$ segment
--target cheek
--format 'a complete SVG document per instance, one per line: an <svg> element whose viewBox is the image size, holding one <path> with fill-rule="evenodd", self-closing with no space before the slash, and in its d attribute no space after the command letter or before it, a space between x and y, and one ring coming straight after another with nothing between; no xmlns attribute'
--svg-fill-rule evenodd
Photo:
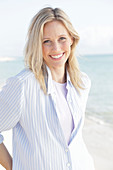
<svg viewBox="0 0 113 170"><path fill-rule="evenodd" d="M42 46L42 48L43 56L47 55L49 51L47 47L46 46Z"/></svg>
<svg viewBox="0 0 113 170"><path fill-rule="evenodd" d="M65 52L66 50L69 54L70 53L71 47L69 42L67 42L64 46Z"/></svg>

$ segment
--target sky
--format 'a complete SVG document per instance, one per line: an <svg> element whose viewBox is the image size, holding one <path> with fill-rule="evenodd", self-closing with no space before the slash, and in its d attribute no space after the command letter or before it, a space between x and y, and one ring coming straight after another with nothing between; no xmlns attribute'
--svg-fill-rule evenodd
<svg viewBox="0 0 113 170"><path fill-rule="evenodd" d="M80 41L78 45L77 50L79 54L113 54L113 0L18 0L20 1L12 0L0 0L0 57L16 57L23 56L23 53L26 40L27 33L30 22L32 18L41 8L45 7L50 6L54 8L59 7L65 11L69 17L75 29L78 33L80 36Z"/></svg>

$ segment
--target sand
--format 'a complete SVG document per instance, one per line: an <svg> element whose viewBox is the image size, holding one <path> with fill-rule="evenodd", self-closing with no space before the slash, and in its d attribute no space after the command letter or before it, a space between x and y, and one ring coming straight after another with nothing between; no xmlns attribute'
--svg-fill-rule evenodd
<svg viewBox="0 0 113 170"><path fill-rule="evenodd" d="M111 126L105 125L101 125L93 121L86 118L85 121L83 132L83 136L88 149L94 160L95 168L95 170L113 170L113 127Z"/></svg>
<svg viewBox="0 0 113 170"><path fill-rule="evenodd" d="M87 146L88 150L92 156L94 160L95 168L95 170L113 170L113 127L112 127L105 125L101 125L87 118L86 117L83 131L83 137ZM11 142L12 144L11 135L12 134L11 130L7 132L5 132L3 133L5 141L4 139L4 142L7 147L11 155L12 153L12 149ZM0 170L5 170L5 169L0 166Z"/></svg>

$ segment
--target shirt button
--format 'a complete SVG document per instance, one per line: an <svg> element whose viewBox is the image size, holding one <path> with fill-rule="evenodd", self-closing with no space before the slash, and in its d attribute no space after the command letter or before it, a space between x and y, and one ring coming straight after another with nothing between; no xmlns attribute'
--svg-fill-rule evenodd
<svg viewBox="0 0 113 170"><path fill-rule="evenodd" d="M66 147L65 152L68 152L68 148L67 149Z"/></svg>
<svg viewBox="0 0 113 170"><path fill-rule="evenodd" d="M70 163L67 163L67 167L70 167Z"/></svg>

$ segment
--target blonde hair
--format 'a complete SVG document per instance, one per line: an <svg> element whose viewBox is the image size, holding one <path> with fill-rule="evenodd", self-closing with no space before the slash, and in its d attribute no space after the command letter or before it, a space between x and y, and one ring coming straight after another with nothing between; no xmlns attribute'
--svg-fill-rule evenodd
<svg viewBox="0 0 113 170"><path fill-rule="evenodd" d="M64 12L64 11L58 8L52 9L54 8L48 7L41 9L33 18L30 25L28 32L28 37L27 42L25 48L25 58L26 66L30 67L29 68L34 74L36 78L39 81L40 85L40 86L43 90L45 94L46 92L46 88L45 79L44 79L46 72L46 68L43 59L42 49L42 45L43 29L45 24L54 20L57 20L62 22L69 33L73 39L73 43L71 47L71 52L66 64L66 67L69 73L71 81L74 86L77 90L79 93L79 89L82 88L81 85L81 76L77 59L75 56L75 51L76 45L77 45L79 40L79 36L78 34L73 27L68 17Z"/></svg>

